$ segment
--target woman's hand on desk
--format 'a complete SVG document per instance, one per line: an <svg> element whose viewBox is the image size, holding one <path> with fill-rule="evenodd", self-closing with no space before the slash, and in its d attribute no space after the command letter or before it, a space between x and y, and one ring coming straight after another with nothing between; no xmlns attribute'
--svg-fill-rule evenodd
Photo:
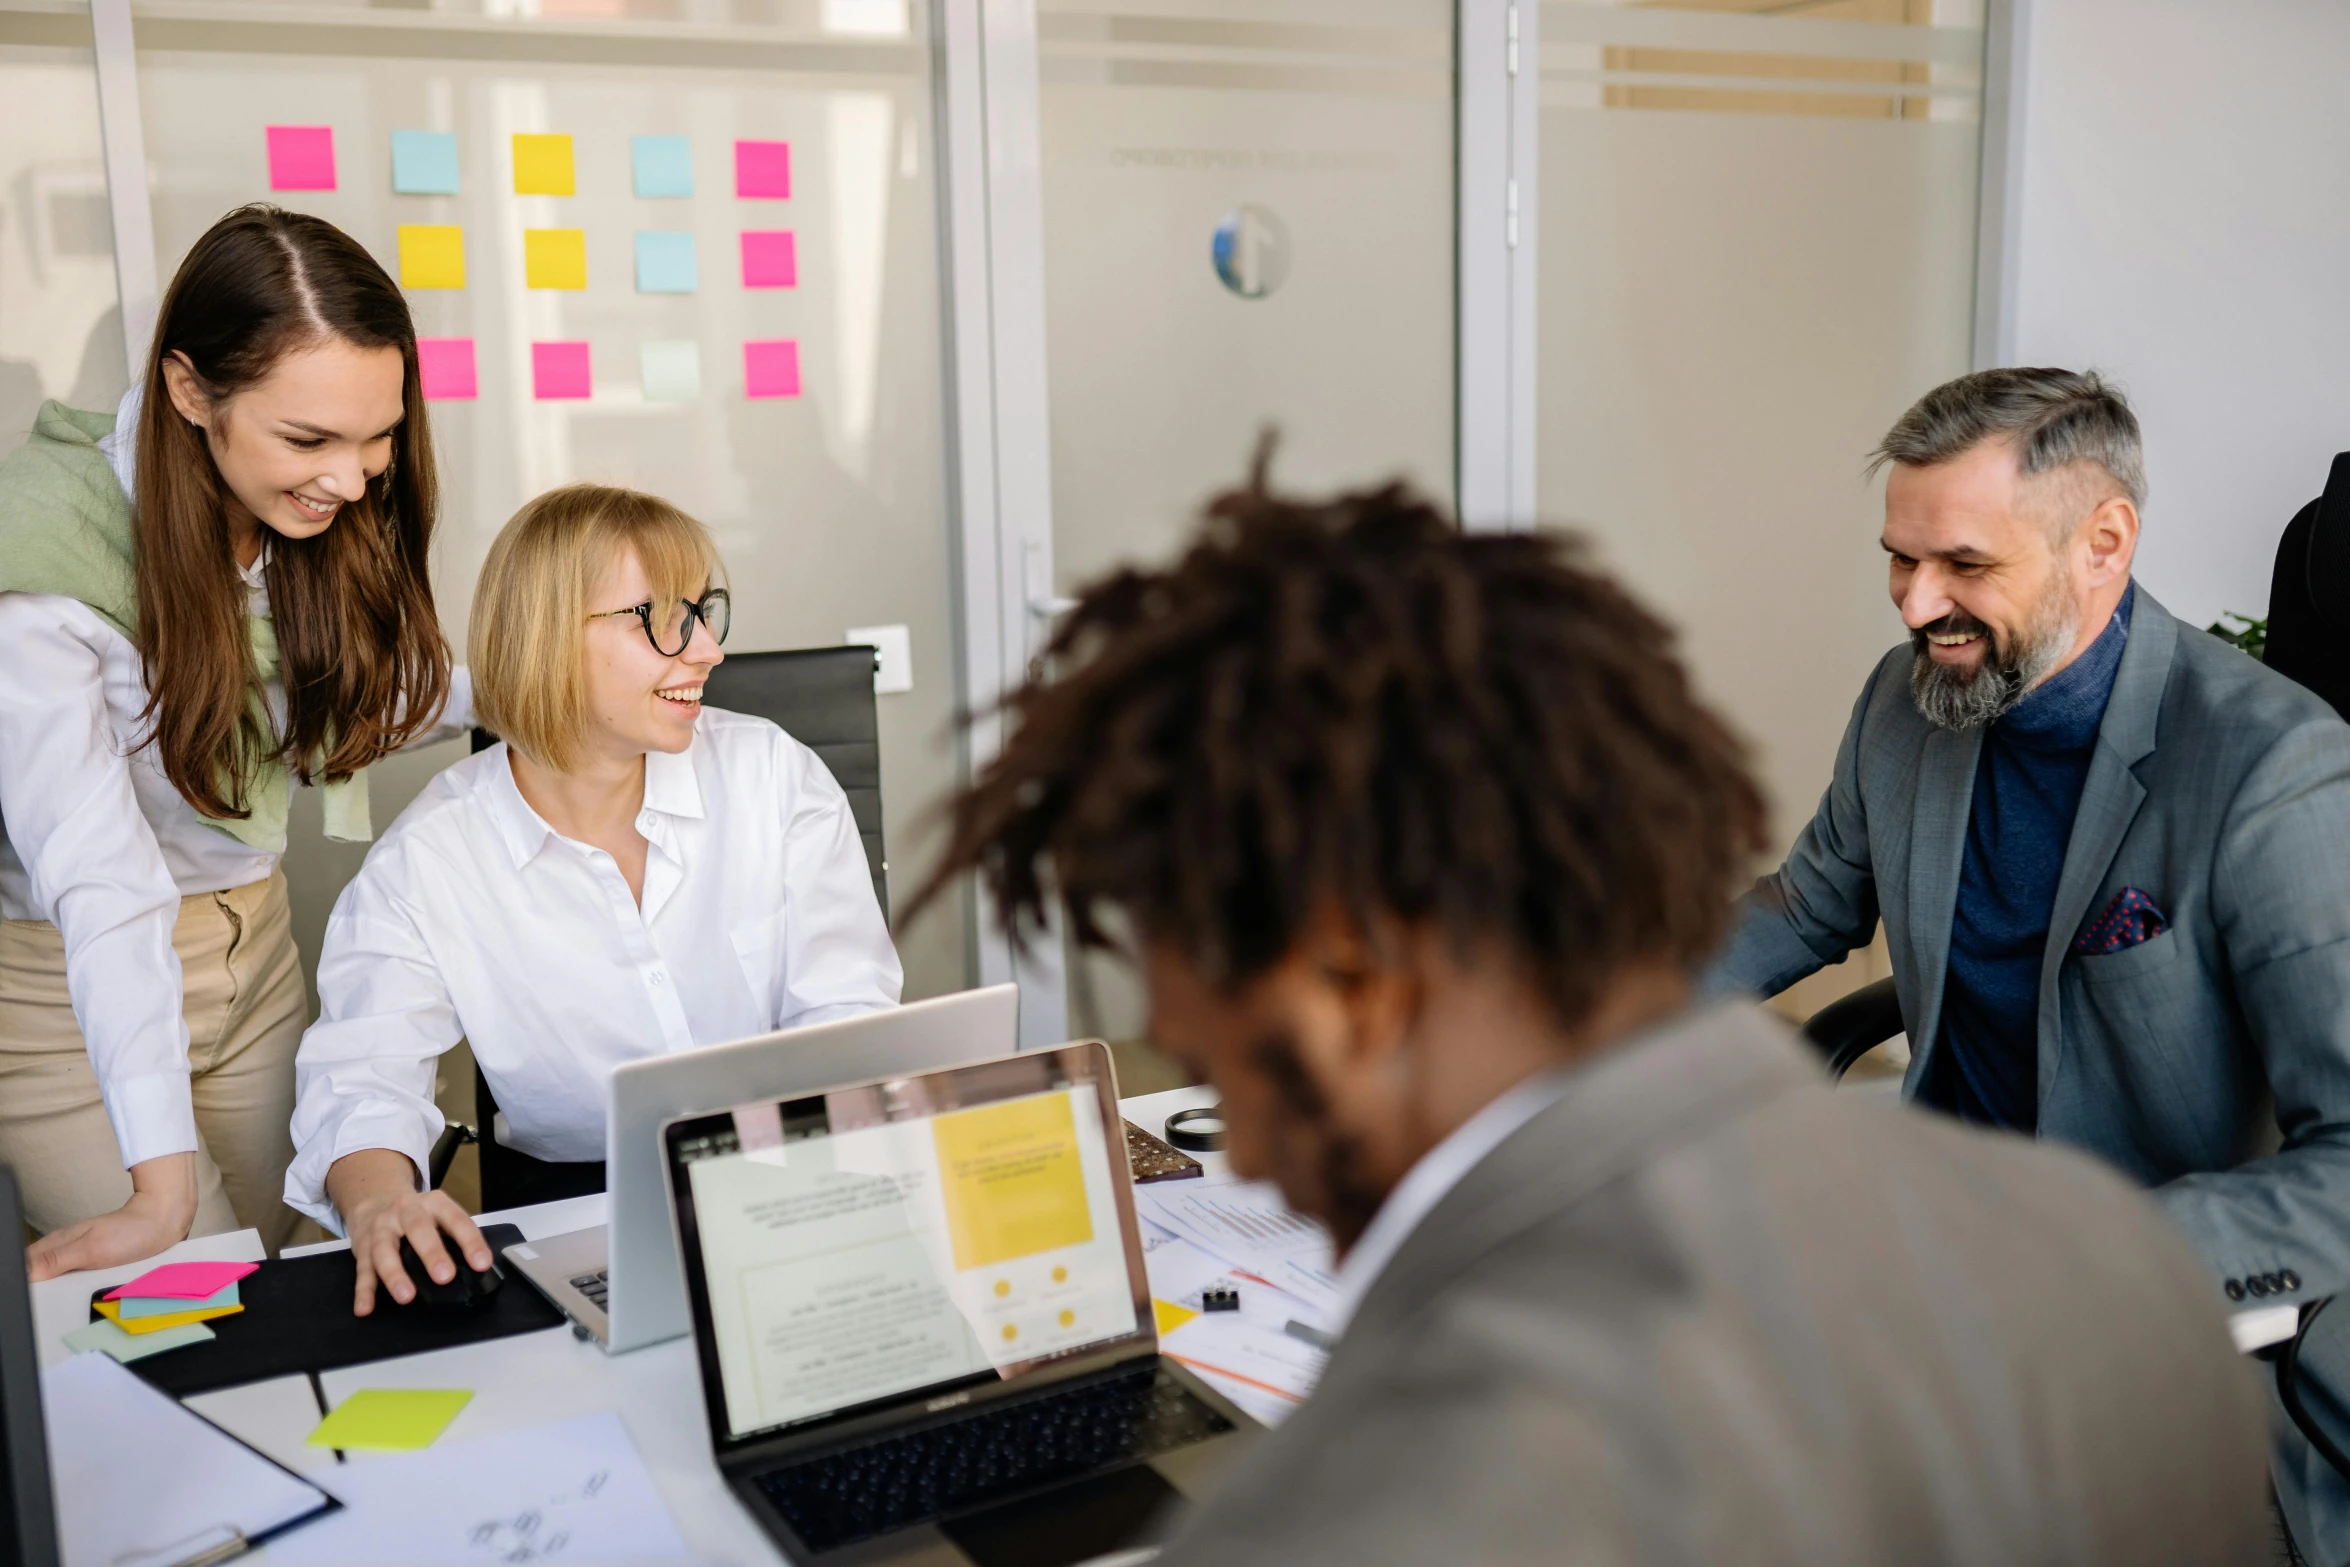
<svg viewBox="0 0 2350 1567"><path fill-rule="evenodd" d="M457 1265L443 1241L444 1233L474 1271L488 1270L494 1260L487 1244L469 1216L441 1190L418 1191L415 1168L405 1155L386 1149L368 1149L346 1155L331 1166L326 1181L329 1196L343 1216L357 1266L353 1313L362 1317L372 1312L379 1284L400 1305L414 1301L417 1287L400 1264L399 1251L403 1238L409 1242L435 1283L455 1280Z"/></svg>
<svg viewBox="0 0 2350 1567"><path fill-rule="evenodd" d="M50 1233L33 1244L27 1251L28 1277L35 1282L66 1273L139 1261L164 1251L187 1237L198 1207L194 1153L178 1153L144 1161L130 1168L134 1190L131 1199L120 1208Z"/></svg>

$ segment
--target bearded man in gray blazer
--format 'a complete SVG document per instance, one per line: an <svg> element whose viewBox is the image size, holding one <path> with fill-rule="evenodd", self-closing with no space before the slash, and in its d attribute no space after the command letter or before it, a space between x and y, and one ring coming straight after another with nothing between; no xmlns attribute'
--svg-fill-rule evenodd
<svg viewBox="0 0 2350 1567"><path fill-rule="evenodd" d="M1400 486L1309 502L1267 493L1261 475L1211 506L1208 532L1177 564L1096 583L1061 624L1040 678L1013 697L1004 748L954 807L954 836L929 894L976 870L1023 929L1062 909L1079 943L1128 932L1150 988L1152 1041L1219 1089L1235 1172L1274 1179L1293 1207L1327 1222L1341 1255L1335 1350L1311 1399L1241 1460L1168 1546L1162 1567L1470 1563L2213 1567L2266 1560L2263 1398L2192 1248L2135 1189L2089 1159L1830 1088L1787 1028L1748 1003L1693 1006L1692 982L1731 916L1731 892L1761 844L1763 808L1735 741L1692 694L1665 629L1555 536L1465 534Z"/></svg>
<svg viewBox="0 0 2350 1567"><path fill-rule="evenodd" d="M2145 490L2138 424L2118 391L2092 373L2002 368L1937 387L1899 420L1880 446L1892 596L1913 636L1880 663L1861 692L1821 806L1779 871L1756 885L1709 985L1770 995L1868 941L1882 918L1912 1052L1905 1092L1960 1119L2067 1143L2095 1154L2148 1188L2204 1257L2213 1298L2245 1306L2311 1301L2350 1288L2350 731L2321 699L2167 612L2131 575ZM2311 1561L2350 1559L2350 1490L2281 1417L2274 1477L2287 1524ZM2350 1361L2322 1342L2310 1352L2322 1413L2340 1412L2323 1390L2350 1389Z"/></svg>

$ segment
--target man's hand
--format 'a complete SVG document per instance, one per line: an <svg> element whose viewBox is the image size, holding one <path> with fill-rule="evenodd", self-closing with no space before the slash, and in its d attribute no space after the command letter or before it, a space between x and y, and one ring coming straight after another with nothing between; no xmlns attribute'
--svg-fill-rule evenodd
<svg viewBox="0 0 2350 1567"><path fill-rule="evenodd" d="M35 1242L27 1251L28 1277L35 1282L71 1272L136 1262L160 1253L187 1237L197 1210L195 1154L190 1152L161 1156L130 1167L134 1194L121 1208L55 1231Z"/></svg>
<svg viewBox="0 0 2350 1567"><path fill-rule="evenodd" d="M456 1278L456 1265L443 1241L444 1232L474 1272L486 1271L495 1261L478 1229L460 1207L442 1191L418 1191L415 1168L408 1158L389 1149L369 1149L348 1154L331 1165L326 1182L328 1193L345 1220L356 1264L354 1315L371 1314L379 1284L400 1305L413 1301L417 1287L400 1263L399 1248L403 1237L410 1243L433 1282L445 1284Z"/></svg>

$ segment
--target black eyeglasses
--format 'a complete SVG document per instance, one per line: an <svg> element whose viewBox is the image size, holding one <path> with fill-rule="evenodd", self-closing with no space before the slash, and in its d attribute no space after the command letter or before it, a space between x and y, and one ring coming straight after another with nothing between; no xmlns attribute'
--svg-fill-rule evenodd
<svg viewBox="0 0 2350 1567"><path fill-rule="evenodd" d="M696 621L708 628L714 641L723 646L730 625L730 596L724 588L712 588L699 600L680 600L677 614L665 617L657 630L654 606L650 600L624 609L590 614L589 619L635 616L640 622L648 641L656 652L672 658L683 653L690 642Z"/></svg>

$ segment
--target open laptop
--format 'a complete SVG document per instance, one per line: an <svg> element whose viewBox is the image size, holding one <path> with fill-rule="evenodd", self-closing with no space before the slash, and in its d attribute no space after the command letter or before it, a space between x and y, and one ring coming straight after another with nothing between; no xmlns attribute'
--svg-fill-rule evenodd
<svg viewBox="0 0 2350 1567"><path fill-rule="evenodd" d="M760 1097L790 1097L880 1074L913 1072L1010 1053L1017 1045L1018 989L1007 984L927 1000L860 1016L627 1063L613 1073L607 1125L608 1224L506 1248L504 1258L574 1321L576 1331L617 1353L684 1335L689 1322L663 1177L659 1130L670 1116Z"/></svg>
<svg viewBox="0 0 2350 1567"><path fill-rule="evenodd" d="M1052 1567L1105 1556L1138 1561L1178 1501L1200 1490L1255 1434L1255 1423L1158 1349L1109 1055L1102 1043L1079 1043L780 1101L768 1099L670 1122L662 1133L716 1463L729 1486L793 1562Z"/></svg>
<svg viewBox="0 0 2350 1567"><path fill-rule="evenodd" d="M41 1398L36 1335L25 1260L23 1211L12 1170L0 1165L0 1250L8 1253L0 1262L0 1567L58 1567L60 1558Z"/></svg>

